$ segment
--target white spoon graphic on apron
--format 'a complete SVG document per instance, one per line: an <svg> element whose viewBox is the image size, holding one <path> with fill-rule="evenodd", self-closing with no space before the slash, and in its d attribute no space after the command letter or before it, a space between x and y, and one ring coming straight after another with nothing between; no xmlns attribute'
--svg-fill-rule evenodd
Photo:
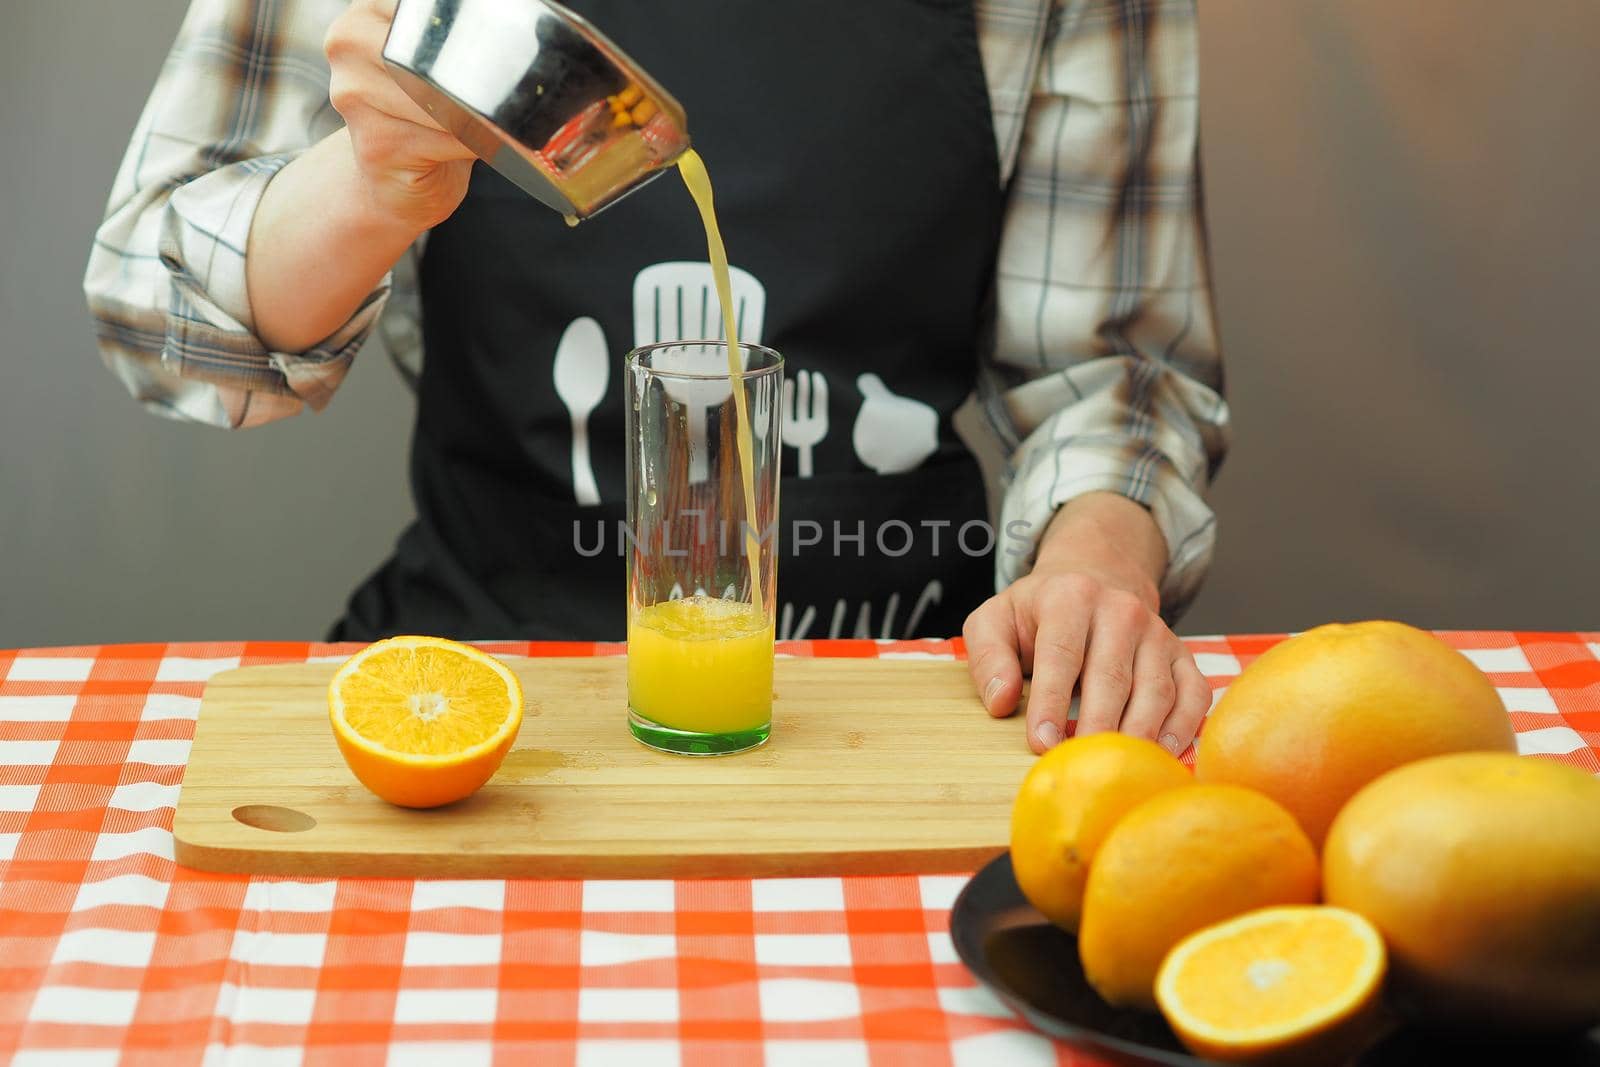
<svg viewBox="0 0 1600 1067"><path fill-rule="evenodd" d="M580 317L569 324L559 340L554 359L553 380L556 393L570 414L572 427L572 477L576 502L581 505L599 504L600 497L590 456L587 420L605 396L609 373L607 344L600 324L592 317Z"/></svg>
<svg viewBox="0 0 1600 1067"><path fill-rule="evenodd" d="M671 261L648 265L635 276L633 290L635 347L663 342L723 339L725 331L709 262ZM703 482L709 474L706 452L706 409L731 395L727 383L663 380L663 385L672 400L687 407L691 453L688 475L690 483ZM764 323L765 291L763 284L745 270L729 265L730 287L739 341L759 342ZM719 367L693 368L698 373L715 373L726 370L725 356Z"/></svg>

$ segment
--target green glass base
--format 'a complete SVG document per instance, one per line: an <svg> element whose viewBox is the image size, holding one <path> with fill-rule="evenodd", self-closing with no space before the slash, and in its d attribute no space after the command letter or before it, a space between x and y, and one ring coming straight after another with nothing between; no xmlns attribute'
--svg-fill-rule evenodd
<svg viewBox="0 0 1600 1067"><path fill-rule="evenodd" d="M693 756L713 756L734 754L759 747L769 739L770 723L749 730L720 733L707 733L678 730L659 724L640 715L629 708L629 730L635 738L648 747L668 753Z"/></svg>

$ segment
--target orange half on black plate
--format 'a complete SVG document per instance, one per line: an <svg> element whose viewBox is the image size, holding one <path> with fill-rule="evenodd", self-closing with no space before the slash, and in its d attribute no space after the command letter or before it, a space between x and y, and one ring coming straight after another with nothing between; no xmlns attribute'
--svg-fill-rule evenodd
<svg viewBox="0 0 1600 1067"><path fill-rule="evenodd" d="M1046 921L1024 898L1014 879L1009 855L1001 855L978 872L958 896L950 915L950 932L957 954L981 982L1037 1030L1111 1063L1195 1067L1210 1063L1188 1054L1159 1015L1109 1006L1093 991L1083 975L1074 938ZM1452 1041L1448 1036L1401 1028L1358 1059L1359 1067L1408 1067L1419 1064L1537 1064L1541 1067L1600 1067L1600 1030L1577 1040L1551 1045L1493 1045L1480 1040Z"/></svg>

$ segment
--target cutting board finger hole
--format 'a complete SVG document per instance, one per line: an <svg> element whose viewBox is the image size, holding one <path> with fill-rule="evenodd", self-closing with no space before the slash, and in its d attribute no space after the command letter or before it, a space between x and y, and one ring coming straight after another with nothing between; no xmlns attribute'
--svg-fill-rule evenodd
<svg viewBox="0 0 1600 1067"><path fill-rule="evenodd" d="M304 812L291 808L276 805L255 804L236 807L231 814L236 821L254 828L273 832L294 833L310 830L317 825L315 818Z"/></svg>

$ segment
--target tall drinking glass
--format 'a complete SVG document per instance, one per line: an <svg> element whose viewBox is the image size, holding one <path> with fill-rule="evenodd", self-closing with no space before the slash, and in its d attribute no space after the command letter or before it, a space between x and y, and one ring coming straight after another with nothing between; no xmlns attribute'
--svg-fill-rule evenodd
<svg viewBox="0 0 1600 1067"><path fill-rule="evenodd" d="M782 357L770 349L743 343L736 345L743 370L736 380L730 373L725 342L676 342L640 347L627 355L627 411L628 693L630 730L639 741L659 750L692 755L729 754L766 742L771 726L779 483Z"/></svg>

